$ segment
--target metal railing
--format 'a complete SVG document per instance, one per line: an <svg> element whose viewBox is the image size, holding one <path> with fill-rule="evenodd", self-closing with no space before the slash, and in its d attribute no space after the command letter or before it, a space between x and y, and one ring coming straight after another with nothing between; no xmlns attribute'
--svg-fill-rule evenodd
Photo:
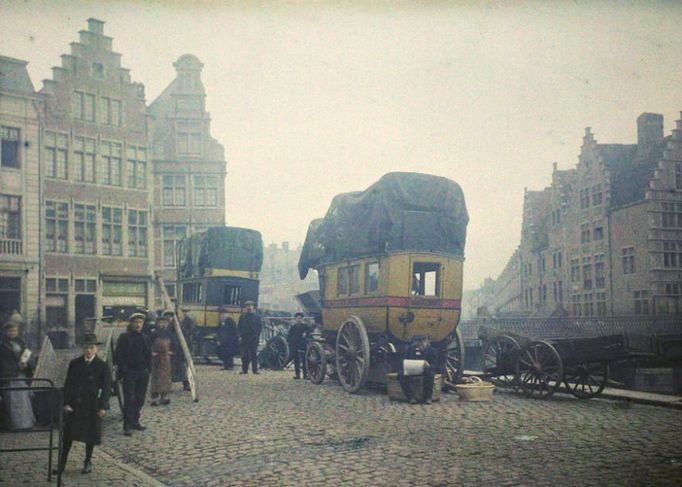
<svg viewBox="0 0 682 487"><path fill-rule="evenodd" d="M0 393L10 392L27 391L31 393L44 392L48 392L47 400L50 413L47 426L18 430L3 430L2 433L26 433L49 432L49 445L45 447L5 448L0 449L0 453L5 453L31 451L48 451L48 473L47 477L48 481L52 481L53 450L58 450L57 462L57 466L62 455L63 439L63 392L59 387L55 387L52 381L48 379L36 378L11 378L0 378L0 384L5 384L9 382L25 382L26 386L0 386ZM57 468L57 487L61 487L62 483L61 479L62 475L61 469ZM54 444L54 431L56 427L58 434L58 443L56 447ZM49 385L40 386L34 385L37 383L45 383ZM55 418L55 402L57 407L57 418Z"/></svg>

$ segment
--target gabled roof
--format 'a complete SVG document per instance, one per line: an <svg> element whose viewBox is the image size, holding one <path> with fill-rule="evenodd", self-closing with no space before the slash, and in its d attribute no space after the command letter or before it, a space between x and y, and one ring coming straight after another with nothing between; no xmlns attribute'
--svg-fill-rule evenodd
<svg viewBox="0 0 682 487"><path fill-rule="evenodd" d="M33 94L35 91L26 67L28 63L25 61L0 55L0 90L5 91L29 94Z"/></svg>

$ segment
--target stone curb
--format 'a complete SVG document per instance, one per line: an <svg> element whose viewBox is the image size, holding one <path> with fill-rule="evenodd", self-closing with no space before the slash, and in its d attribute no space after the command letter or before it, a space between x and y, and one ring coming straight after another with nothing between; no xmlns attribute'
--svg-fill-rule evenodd
<svg viewBox="0 0 682 487"><path fill-rule="evenodd" d="M98 452L100 456L104 457L106 461L127 472L136 477L147 486L152 487L166 487L166 484L164 484L154 478L141 470L133 467L132 466L117 459L107 452L102 448L98 448Z"/></svg>

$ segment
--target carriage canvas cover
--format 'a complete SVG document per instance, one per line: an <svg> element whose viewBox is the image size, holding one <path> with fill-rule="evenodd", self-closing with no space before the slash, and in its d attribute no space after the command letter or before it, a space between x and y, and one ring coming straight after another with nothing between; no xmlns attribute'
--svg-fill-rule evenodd
<svg viewBox="0 0 682 487"><path fill-rule="evenodd" d="M385 175L366 190L337 195L333 200L324 218L311 221L299 262L299 272L301 279L305 278L309 269L321 264L352 258L376 255L402 250L442 252L463 258L468 217L463 194L458 184L447 178L425 174L393 172Z"/></svg>

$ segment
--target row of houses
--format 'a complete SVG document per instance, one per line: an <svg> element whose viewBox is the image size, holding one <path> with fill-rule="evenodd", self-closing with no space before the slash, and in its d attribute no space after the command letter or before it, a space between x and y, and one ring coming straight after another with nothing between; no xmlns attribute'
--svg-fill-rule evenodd
<svg viewBox="0 0 682 487"><path fill-rule="evenodd" d="M153 278L155 271L164 275L170 295L175 295L175 246L185 236L225 222L225 187L226 165L223 147L211 136L210 119L205 106L206 94L201 78L202 64L194 55L182 55L174 64L177 76L150 105L146 102L144 85L131 79L130 71L121 65L121 54L112 50L112 38L104 35L104 22L91 18L59 65L52 68L52 77L42 81L42 88L36 91L27 71L27 62L0 55L0 319L5 319L16 309L27 324L29 336L36 337L51 329L68 331L71 341L83 332L88 317L100 316L105 306L126 304L153 307L160 306Z"/></svg>
<svg viewBox="0 0 682 487"><path fill-rule="evenodd" d="M499 316L545 316L558 315L575 317L679 314L682 310L682 120L678 120L672 134L664 135L663 115L643 112L637 119L637 144L599 144L590 128L585 129L577 167L560 171L555 162L550 186L540 191L525 190L520 243L501 274L493 283L488 283L472 298L477 302L478 314L488 313Z"/></svg>

